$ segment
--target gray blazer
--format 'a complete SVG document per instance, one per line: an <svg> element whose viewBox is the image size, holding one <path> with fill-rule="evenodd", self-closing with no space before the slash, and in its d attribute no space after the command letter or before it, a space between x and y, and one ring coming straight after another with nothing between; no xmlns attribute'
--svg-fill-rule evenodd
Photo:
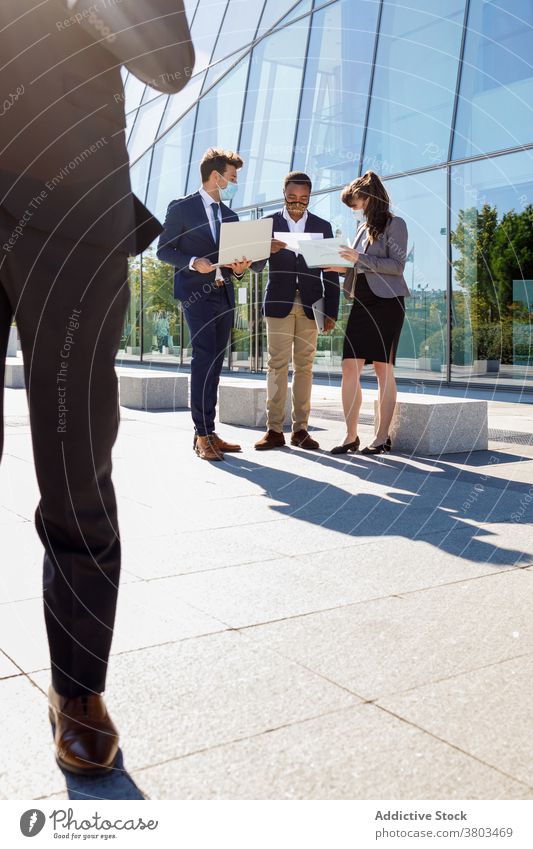
<svg viewBox="0 0 533 849"><path fill-rule="evenodd" d="M407 227L405 222L401 217L393 216L386 226L384 233L371 244L365 223L358 228L353 246L360 254L359 260L354 269L350 269L346 275L343 288L345 292L353 292L356 273L365 273L370 288L375 295L385 298L410 295L403 273L407 255Z"/></svg>

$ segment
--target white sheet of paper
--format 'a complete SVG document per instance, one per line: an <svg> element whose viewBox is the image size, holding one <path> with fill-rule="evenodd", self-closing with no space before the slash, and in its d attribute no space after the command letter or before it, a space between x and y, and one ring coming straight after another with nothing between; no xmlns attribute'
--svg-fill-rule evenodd
<svg viewBox="0 0 533 849"><path fill-rule="evenodd" d="M300 253L298 242L301 241L306 241L319 239L323 239L323 234L319 233L305 233L285 232L282 231L278 232L274 232L273 236L274 238L287 244L286 250L290 250L296 253Z"/></svg>
<svg viewBox="0 0 533 849"><path fill-rule="evenodd" d="M249 260L254 261L266 259L270 256L273 223L272 219L267 218L253 221L222 222L221 227L220 242L218 264L222 265L229 264L244 257Z"/></svg>
<svg viewBox="0 0 533 849"><path fill-rule="evenodd" d="M324 312L325 302L324 296L313 303L312 306L313 313L319 332L323 332L325 327L325 319L326 317Z"/></svg>
<svg viewBox="0 0 533 849"><path fill-rule="evenodd" d="M303 241L299 242L299 250L309 268L317 267L340 266L348 268L353 267L353 262L342 259L339 253L340 247L349 247L341 238L330 238L316 241Z"/></svg>

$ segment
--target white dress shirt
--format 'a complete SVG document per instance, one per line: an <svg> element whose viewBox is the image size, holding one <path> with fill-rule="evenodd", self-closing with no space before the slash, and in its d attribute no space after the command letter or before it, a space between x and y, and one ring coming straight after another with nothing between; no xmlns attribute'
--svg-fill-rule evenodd
<svg viewBox="0 0 533 849"><path fill-rule="evenodd" d="M299 232L305 232L305 227L307 220L308 216L308 212L306 209L303 215L298 221L294 221L291 217L285 205L282 211L282 215L286 221L288 225L290 232L298 233Z"/></svg>
<svg viewBox="0 0 533 849"><path fill-rule="evenodd" d="M299 221L294 221L291 217L285 205L282 211L282 215L288 225L290 233L301 233L305 232L305 227L308 216L307 208ZM299 299L299 291L297 287L296 298ZM298 275L296 275L297 286L298 288ZM297 257L299 252L295 251Z"/></svg>

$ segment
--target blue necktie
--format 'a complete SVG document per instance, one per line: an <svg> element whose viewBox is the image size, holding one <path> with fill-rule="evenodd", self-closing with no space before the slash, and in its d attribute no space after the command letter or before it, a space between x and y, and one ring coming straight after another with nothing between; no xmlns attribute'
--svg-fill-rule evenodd
<svg viewBox="0 0 533 849"><path fill-rule="evenodd" d="M215 228L215 240L218 248L220 241L220 229L221 227L219 217L219 204L214 201L211 205L214 220Z"/></svg>

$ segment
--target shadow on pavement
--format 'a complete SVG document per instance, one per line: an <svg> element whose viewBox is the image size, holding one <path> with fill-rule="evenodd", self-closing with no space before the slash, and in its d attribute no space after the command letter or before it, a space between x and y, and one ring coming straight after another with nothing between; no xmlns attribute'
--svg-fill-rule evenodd
<svg viewBox="0 0 533 849"><path fill-rule="evenodd" d="M145 800L144 796L124 767L123 754L121 749L119 749L115 766L109 773L103 776L80 776L67 772L60 768L65 780L69 800Z"/></svg>
<svg viewBox="0 0 533 849"><path fill-rule="evenodd" d="M519 458L496 452L485 452L486 466L474 472L451 464L458 462L454 455L449 455L449 463L442 459L385 455L373 458L358 454L338 459L324 452L309 452L294 449L283 452L287 458L287 470L269 467L234 455L214 466L224 474L231 474L248 480L263 489L264 496L281 503L269 505L275 513L351 536L402 537L413 541L422 539L439 549L471 561L503 565L526 565L532 562L531 553L494 546L490 540L491 532L486 524L518 521L512 517L519 515L521 524L531 524L533 508L523 509L531 500L531 485L491 476L489 464L514 462ZM295 451L314 464L314 479L290 472L290 456ZM347 489L327 482L329 468L345 474ZM364 491L365 481L386 489L381 495ZM316 481L317 468L324 479ZM360 493L356 491L358 480L362 484ZM461 536L453 532L463 530Z"/></svg>

